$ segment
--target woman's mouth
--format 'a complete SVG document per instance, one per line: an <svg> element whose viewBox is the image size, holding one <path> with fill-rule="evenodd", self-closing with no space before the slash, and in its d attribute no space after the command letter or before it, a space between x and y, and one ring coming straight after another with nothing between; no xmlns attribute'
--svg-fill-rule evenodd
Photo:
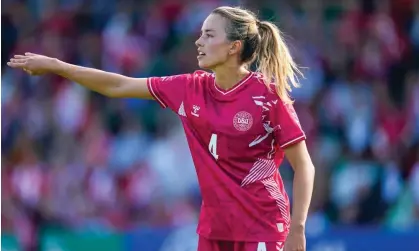
<svg viewBox="0 0 419 251"><path fill-rule="evenodd" d="M199 59L205 56L206 54L202 52L199 52L197 58Z"/></svg>

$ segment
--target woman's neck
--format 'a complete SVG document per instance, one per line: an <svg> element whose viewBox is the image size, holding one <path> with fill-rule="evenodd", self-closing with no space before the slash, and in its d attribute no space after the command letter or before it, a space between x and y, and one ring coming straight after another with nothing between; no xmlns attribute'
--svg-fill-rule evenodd
<svg viewBox="0 0 419 251"><path fill-rule="evenodd" d="M226 67L222 69L218 69L214 71L215 75L215 81L218 87L224 90L226 90L230 89L244 78L251 72L244 67L234 68L230 68Z"/></svg>

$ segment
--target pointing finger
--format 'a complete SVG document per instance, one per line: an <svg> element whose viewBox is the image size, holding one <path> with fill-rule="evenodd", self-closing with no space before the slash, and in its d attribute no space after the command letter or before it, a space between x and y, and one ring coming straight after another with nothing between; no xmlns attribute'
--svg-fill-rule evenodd
<svg viewBox="0 0 419 251"><path fill-rule="evenodd" d="M7 65L13 68L24 68L26 65L26 63L20 63L12 62L8 62Z"/></svg>
<svg viewBox="0 0 419 251"><path fill-rule="evenodd" d="M28 61L24 58L25 59L13 59L13 57L10 61L14 63L25 63Z"/></svg>
<svg viewBox="0 0 419 251"><path fill-rule="evenodd" d="M14 58L18 59L27 58L28 58L28 56L18 55L14 55Z"/></svg>

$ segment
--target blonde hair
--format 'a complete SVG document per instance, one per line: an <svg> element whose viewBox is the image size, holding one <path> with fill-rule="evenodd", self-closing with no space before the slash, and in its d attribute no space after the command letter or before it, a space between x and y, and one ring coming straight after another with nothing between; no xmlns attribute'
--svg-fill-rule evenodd
<svg viewBox="0 0 419 251"><path fill-rule="evenodd" d="M222 6L217 8L212 11L213 14L217 14L228 20L226 31L227 37L230 41L241 40L244 45L240 57L241 62L249 65L256 61L257 69L256 71L262 73L265 79L265 83L269 89L272 82L274 83L276 92L283 102L288 103L293 103L289 94L294 86L299 88L298 75L303 76L297 65L294 61L279 29L275 24L267 21L260 21L254 13L248 10L237 7Z"/></svg>

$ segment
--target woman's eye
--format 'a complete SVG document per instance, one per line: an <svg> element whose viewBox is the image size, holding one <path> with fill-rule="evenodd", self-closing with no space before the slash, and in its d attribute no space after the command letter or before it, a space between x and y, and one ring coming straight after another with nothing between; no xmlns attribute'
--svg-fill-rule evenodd
<svg viewBox="0 0 419 251"><path fill-rule="evenodd" d="M201 33L200 36L201 37L208 38L215 37L211 34L205 33Z"/></svg>

